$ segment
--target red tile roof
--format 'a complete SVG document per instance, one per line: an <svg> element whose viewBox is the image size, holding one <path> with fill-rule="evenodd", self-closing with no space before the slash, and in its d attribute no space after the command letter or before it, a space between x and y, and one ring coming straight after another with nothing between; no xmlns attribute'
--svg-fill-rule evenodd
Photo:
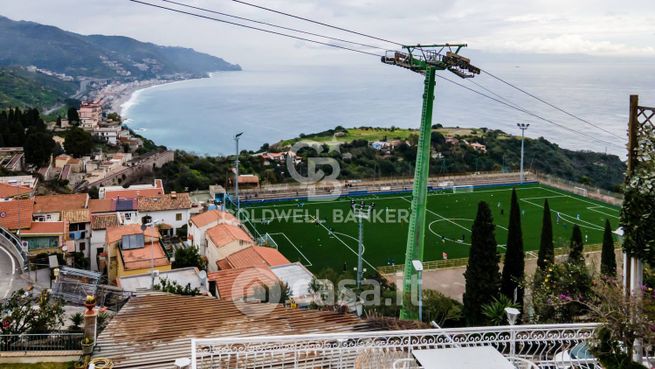
<svg viewBox="0 0 655 369"><path fill-rule="evenodd" d="M92 230L101 230L109 228L118 226L119 222L118 218L116 214L108 214L106 215L92 215L91 220L91 226Z"/></svg>
<svg viewBox="0 0 655 369"><path fill-rule="evenodd" d="M61 212L65 210L73 210L86 208L88 199L88 195L84 192L79 194L63 194L40 196L34 197L34 213L50 213Z"/></svg>
<svg viewBox="0 0 655 369"><path fill-rule="evenodd" d="M137 199L138 203L137 207L139 211L158 211L184 209L190 209L192 205L191 199L188 193L179 193L175 194L169 194L156 196L140 197Z"/></svg>
<svg viewBox="0 0 655 369"><path fill-rule="evenodd" d="M211 210L194 216L190 219L196 227L203 227L215 221L221 221L233 223L239 223L235 216L228 212L219 210Z"/></svg>
<svg viewBox="0 0 655 369"><path fill-rule="evenodd" d="M233 269L251 267L266 268L272 266L285 265L290 263L290 261L276 249L270 247L252 246L236 252L230 255L225 259Z"/></svg>
<svg viewBox="0 0 655 369"><path fill-rule="evenodd" d="M247 268L229 269L211 273L208 274L208 280L215 281L218 289L219 297L224 300L241 300L248 297L251 297L257 293L257 289L263 285L269 287L274 286L280 282L274 273L267 267L260 268L248 267Z"/></svg>
<svg viewBox="0 0 655 369"><path fill-rule="evenodd" d="M24 200L13 200L0 202L0 226L9 229L22 229L29 228L32 222L33 207L34 199L26 199Z"/></svg>
<svg viewBox="0 0 655 369"><path fill-rule="evenodd" d="M15 197L32 193L33 190L27 187L8 185L10 184L0 183L0 198L8 198Z"/></svg>
<svg viewBox="0 0 655 369"><path fill-rule="evenodd" d="M160 238L160 234L156 227L147 227L145 233L141 229L141 225L137 224L131 224L108 228L106 235L106 243L110 244L121 240L124 235L141 234L145 234L146 237Z"/></svg>
<svg viewBox="0 0 655 369"><path fill-rule="evenodd" d="M97 213L110 212L114 211L113 203L113 199L90 199L88 204L90 212L93 213Z"/></svg>
<svg viewBox="0 0 655 369"><path fill-rule="evenodd" d="M32 222L30 228L28 229L21 230L20 234L24 235L26 234L30 234L34 235L39 234L65 234L65 223L62 221L59 222Z"/></svg>
<svg viewBox="0 0 655 369"><path fill-rule="evenodd" d="M159 241L149 242L151 241L146 241L143 248L124 250L120 250L123 263L126 270L145 269L150 268L154 263L154 266L162 266L171 264L165 252Z"/></svg>
<svg viewBox="0 0 655 369"><path fill-rule="evenodd" d="M215 246L220 247L224 246L232 242L240 240L245 242L254 243L250 236L240 227L228 224L220 224L216 226L211 228L206 232L206 236L210 239Z"/></svg>

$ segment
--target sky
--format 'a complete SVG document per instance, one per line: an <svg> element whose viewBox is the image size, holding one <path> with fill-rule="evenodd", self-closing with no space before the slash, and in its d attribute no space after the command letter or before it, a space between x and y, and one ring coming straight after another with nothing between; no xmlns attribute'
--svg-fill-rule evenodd
<svg viewBox="0 0 655 369"><path fill-rule="evenodd" d="M655 7L652 0L507 0L503 1L423 0L394 1L390 0L246 0L251 2L403 43L421 43L466 42L472 50L492 55L531 54L578 54L617 58L642 58L655 60ZM0 14L16 20L29 20L84 34L124 35L140 40L166 45L190 47L248 67L259 67L267 65L340 64L363 64L369 62L369 56L349 53L297 40L293 40L149 7L126 0L0 0ZM340 32L257 9L228 0L178 0L186 3L228 13L373 44L385 49L393 49L394 45ZM160 0L144 0L161 5L175 7ZM383 50L371 50L379 54Z"/></svg>

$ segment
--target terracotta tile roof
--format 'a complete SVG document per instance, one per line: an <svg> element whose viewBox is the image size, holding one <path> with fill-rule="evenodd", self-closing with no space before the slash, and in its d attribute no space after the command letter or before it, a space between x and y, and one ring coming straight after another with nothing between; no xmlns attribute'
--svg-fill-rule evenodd
<svg viewBox="0 0 655 369"><path fill-rule="evenodd" d="M206 235L212 242L215 246L220 247L224 246L234 241L240 240L245 242L254 243L251 237L240 227L228 224L220 224L207 230Z"/></svg>
<svg viewBox="0 0 655 369"><path fill-rule="evenodd" d="M194 337L218 337L241 336L284 335L318 333L328 333L373 330L369 324L353 315L333 312L310 310L287 309L278 305L270 312L266 312L271 307L267 304L256 304L248 305L249 311L259 314L257 319L244 313L231 301L218 300L211 297L199 296L193 297L168 294L150 294L132 297L97 338L96 356L113 359L114 369L137 368L143 369L160 368L172 368L176 358L189 357L190 339Z"/></svg>
<svg viewBox="0 0 655 369"><path fill-rule="evenodd" d="M27 187L8 185L10 184L0 183L0 198L8 198L31 194L33 190Z"/></svg>
<svg viewBox="0 0 655 369"><path fill-rule="evenodd" d="M143 248L124 250L120 250L123 263L126 270L144 269L148 269L154 264L155 267L169 265L170 262L161 244L157 241L151 242L148 239L144 244Z"/></svg>
<svg viewBox="0 0 655 369"><path fill-rule="evenodd" d="M106 192L104 196L105 199L128 198L134 198L156 196L163 195L164 193L162 189L158 188L148 188L146 189L137 189L139 190L131 189L133 190L128 189L115 191Z"/></svg>
<svg viewBox="0 0 655 369"><path fill-rule="evenodd" d="M249 268L229 269L211 273L208 274L208 279L216 282L220 299L231 300L241 300L247 297L253 296L257 293L257 289L263 285L270 287L274 286L280 282L274 273L267 267L262 268L248 267Z"/></svg>
<svg viewBox="0 0 655 369"><path fill-rule="evenodd" d="M91 213L97 213L110 212L114 211L113 202L113 200L109 199L90 199L89 202L88 206Z"/></svg>
<svg viewBox="0 0 655 369"><path fill-rule="evenodd" d="M78 194L63 194L40 196L34 197L34 213L48 213L61 212L67 210L86 209L88 196L85 192Z"/></svg>
<svg viewBox="0 0 655 369"><path fill-rule="evenodd" d="M190 209L192 204L191 199L188 193L180 193L173 195L169 194L149 197L139 197L137 207L139 211L158 211L180 209Z"/></svg>
<svg viewBox="0 0 655 369"><path fill-rule="evenodd" d="M24 235L25 234L33 234L31 235L40 234L65 234L65 222L61 221L59 222L32 222L30 228L28 229L21 230L20 234Z"/></svg>
<svg viewBox="0 0 655 369"><path fill-rule="evenodd" d="M144 233L147 239L149 237L160 238L160 234L156 227L147 227L145 233L141 229L141 224L129 224L115 227L111 227L107 229L106 238L106 243L109 244L116 242L122 239L122 236L127 235L136 234L140 234Z"/></svg>
<svg viewBox="0 0 655 369"><path fill-rule="evenodd" d="M33 208L34 199L27 199L23 200L13 200L0 202L0 226L9 229L18 229L20 225L21 229L29 228L32 222Z"/></svg>
<svg viewBox="0 0 655 369"><path fill-rule="evenodd" d="M62 219L70 223L85 223L90 222L90 214L89 209L77 209L75 210L66 210L62 211Z"/></svg>
<svg viewBox="0 0 655 369"><path fill-rule="evenodd" d="M238 178L239 185L240 184L259 184L259 177L255 175L240 175Z"/></svg>
<svg viewBox="0 0 655 369"><path fill-rule="evenodd" d="M91 215L91 226L92 230L101 230L109 228L118 226L119 224L118 218L116 214L109 214L105 215Z"/></svg>
<svg viewBox="0 0 655 369"><path fill-rule="evenodd" d="M279 251L270 247L252 246L236 252L225 258L232 268L242 268L251 267L266 268L270 266L275 266L288 264L291 262L283 256Z"/></svg>
<svg viewBox="0 0 655 369"><path fill-rule="evenodd" d="M221 221L235 224L239 222L235 216L228 212L214 209L194 216L190 219L196 227L203 227L213 222L217 221Z"/></svg>

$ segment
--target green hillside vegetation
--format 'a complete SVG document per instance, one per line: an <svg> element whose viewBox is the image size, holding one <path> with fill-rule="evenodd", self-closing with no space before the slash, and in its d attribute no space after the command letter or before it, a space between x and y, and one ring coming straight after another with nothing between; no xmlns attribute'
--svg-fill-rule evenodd
<svg viewBox="0 0 655 369"><path fill-rule="evenodd" d="M11 107L26 107L35 106L47 108L64 102L67 98L75 93L78 87L78 82L66 81L37 72L31 72L22 68L12 67L14 68L0 68L0 109L5 109Z"/></svg>
<svg viewBox="0 0 655 369"><path fill-rule="evenodd" d="M349 129L339 128L317 134L304 136L303 139L318 141L324 144L322 156L329 156L338 161L340 168L340 179L366 179L388 177L412 177L418 137L414 130L402 129L359 128ZM434 127L432 138L433 157L430 162L430 175L484 171L518 171L520 163L520 138L509 135L499 130ZM612 190L620 191L626 166L618 156L586 151L574 151L562 148L544 138L532 139L528 138L525 142L526 153L525 164L526 169ZM200 156L179 150L174 161L157 170L155 175L163 179L168 189L178 191L204 189L213 184L226 185L231 175L230 169L233 165L233 158ZM240 159L242 173L251 173L260 175L262 183L293 182L284 163L266 163L260 157L252 156L254 152L242 151ZM399 138L404 142L388 152L372 149L370 140L392 140ZM270 145L265 143L260 151L285 152L299 138ZM487 152L477 151L469 145L475 142L486 145ZM303 149L298 154L303 157L317 156L313 149ZM338 150L329 150L327 142L339 141ZM458 144L446 143L446 135L460 140ZM305 160L297 167L300 174L307 170ZM335 136L338 131L344 133Z"/></svg>
<svg viewBox="0 0 655 369"><path fill-rule="evenodd" d="M186 48L174 47L166 47L138 41L127 37L93 35L87 36L65 31L56 27L23 21L14 21L0 15L0 66L27 66L31 65L72 76L83 76L99 78L121 78L144 79L173 74L182 74L196 76L203 76L210 72L222 70L240 70L240 66L231 64L220 58Z"/></svg>

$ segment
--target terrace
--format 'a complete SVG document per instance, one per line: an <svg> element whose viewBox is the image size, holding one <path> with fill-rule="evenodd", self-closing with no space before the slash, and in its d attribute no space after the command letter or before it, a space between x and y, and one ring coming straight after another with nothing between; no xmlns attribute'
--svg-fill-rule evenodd
<svg viewBox="0 0 655 369"><path fill-rule="evenodd" d="M400 331L357 332L284 336L234 337L206 339L192 339L191 368L196 369L223 368L291 368L295 369L314 368L458 368L472 358L465 353L475 350L494 355L501 363L500 368L560 369L569 368L595 369L600 367L595 359L587 352L585 344L594 337L598 324L565 324L561 325L525 325ZM426 353L430 355L455 354L459 359L459 364L425 359ZM490 360L485 368L494 369Z"/></svg>

